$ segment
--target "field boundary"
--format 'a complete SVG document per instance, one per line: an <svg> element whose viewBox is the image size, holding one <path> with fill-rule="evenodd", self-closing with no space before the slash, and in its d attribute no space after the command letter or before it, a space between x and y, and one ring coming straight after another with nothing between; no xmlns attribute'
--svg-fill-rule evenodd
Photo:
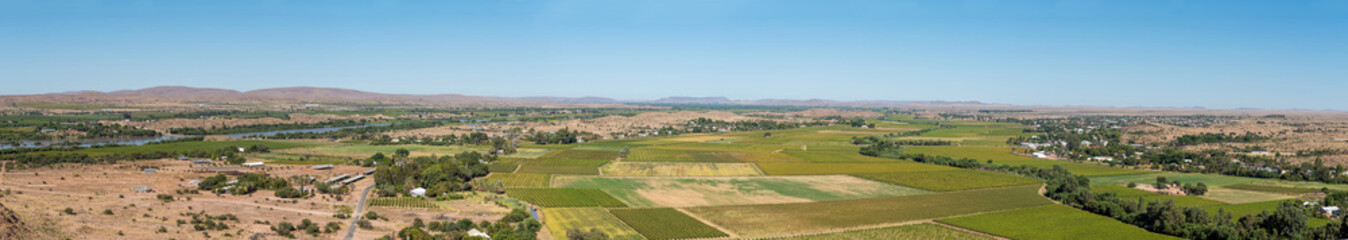
<svg viewBox="0 0 1348 240"><path fill-rule="evenodd" d="M990 237L1001 240L1012 240L1009 238L989 233L979 231L958 226L936 221L932 221L932 223L942 226L954 229L971 233Z"/></svg>
<svg viewBox="0 0 1348 240"><path fill-rule="evenodd" d="M727 234L729 237L717 238L707 238L710 239L737 239L741 237L737 234L721 226L711 222L682 208L672 208L688 216L720 231Z"/></svg>

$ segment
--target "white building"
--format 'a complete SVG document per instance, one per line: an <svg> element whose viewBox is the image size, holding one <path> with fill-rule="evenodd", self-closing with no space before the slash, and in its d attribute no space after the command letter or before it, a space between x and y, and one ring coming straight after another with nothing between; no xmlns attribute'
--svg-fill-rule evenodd
<svg viewBox="0 0 1348 240"><path fill-rule="evenodd" d="M262 162L251 162L247 163L243 163L242 165L246 167L259 167L264 166L264 163Z"/></svg>
<svg viewBox="0 0 1348 240"><path fill-rule="evenodd" d="M1038 158L1048 158L1048 154L1044 152L1036 152L1032 154L1033 157Z"/></svg>
<svg viewBox="0 0 1348 240"><path fill-rule="evenodd" d="M418 187L409 191L409 193L411 196L420 197L425 197L426 195L426 189Z"/></svg>
<svg viewBox="0 0 1348 240"><path fill-rule="evenodd" d="M490 239L490 236L483 232L475 228L470 230L467 233L468 236L476 236L488 239Z"/></svg>

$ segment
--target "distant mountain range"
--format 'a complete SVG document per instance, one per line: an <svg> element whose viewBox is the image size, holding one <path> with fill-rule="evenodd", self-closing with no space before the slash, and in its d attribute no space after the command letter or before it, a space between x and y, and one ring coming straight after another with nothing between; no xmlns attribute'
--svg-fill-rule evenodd
<svg viewBox="0 0 1348 240"><path fill-rule="evenodd" d="M144 101L197 102L307 102L454 105L526 105L549 104L563 105L582 104L626 104L649 105L749 105L772 106L893 106L909 104L946 104L979 105L979 102L844 101L814 99L802 100L780 99L734 100L723 97L696 97L678 96L666 97L654 100L619 100L611 98L591 96L579 97L525 97L515 98L503 97L471 96L456 94L432 94L428 95L375 93L350 89L311 87L292 87L261 89L241 92L236 90L212 88L200 88L181 86L161 86L142 89L105 92L91 91L82 91L46 94L0 96L0 102L82 102L80 103Z"/></svg>

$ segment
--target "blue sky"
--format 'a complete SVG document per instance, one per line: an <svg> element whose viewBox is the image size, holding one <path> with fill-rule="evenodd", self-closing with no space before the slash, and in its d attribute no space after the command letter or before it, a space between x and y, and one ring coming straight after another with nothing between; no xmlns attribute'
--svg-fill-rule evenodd
<svg viewBox="0 0 1348 240"><path fill-rule="evenodd" d="M115 90L174 85L244 90L290 86L338 87L389 93L452 93L494 96L599 96L623 99L653 99L668 96L723 96L735 99L773 98L859 100L971 100L1009 104L1304 109L1348 109L1348 1L985 1L749 1L727 0L652 1L96 1L0 1L0 94L25 94L82 90Z"/></svg>

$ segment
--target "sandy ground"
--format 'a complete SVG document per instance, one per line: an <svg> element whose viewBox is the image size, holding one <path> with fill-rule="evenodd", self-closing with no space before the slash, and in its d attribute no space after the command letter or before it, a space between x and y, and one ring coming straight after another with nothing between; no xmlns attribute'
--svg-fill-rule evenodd
<svg viewBox="0 0 1348 240"><path fill-rule="evenodd" d="M193 230L191 224L177 225L176 220L192 220L183 213L204 212L212 215L233 214L240 218L238 222L227 222L231 229L203 231L219 239L227 233L235 237L259 235L261 239L278 239L266 224L255 224L254 221L277 223L281 221L297 223L306 218L320 224L344 221L333 216L339 206L352 206L355 199L348 196L341 201L322 195L293 202L276 198L271 191L261 190L251 195L177 194L175 190L188 188L188 181L201 179L214 174L191 171L188 163L178 161L158 160L112 165L71 167L5 172L0 188L16 191L0 199L4 204L20 214L26 222L52 222L57 232L54 236L78 237L82 239L202 239L206 236L200 231ZM320 177L361 170L357 168L343 166L333 170L316 170L297 166L293 167L274 167L261 170L277 176L308 174ZM337 236L333 233L314 236L297 234L298 239L327 239ZM151 186L157 191L153 193L133 193L134 186ZM155 198L160 193L175 195L176 201L165 202ZM144 173L139 169L146 166L158 167L157 173ZM72 208L77 215L68 215L61 212L67 207ZM163 227L169 232L156 234L158 227ZM367 180L358 183L358 188L371 183ZM103 214L104 210L112 210L112 215Z"/></svg>

